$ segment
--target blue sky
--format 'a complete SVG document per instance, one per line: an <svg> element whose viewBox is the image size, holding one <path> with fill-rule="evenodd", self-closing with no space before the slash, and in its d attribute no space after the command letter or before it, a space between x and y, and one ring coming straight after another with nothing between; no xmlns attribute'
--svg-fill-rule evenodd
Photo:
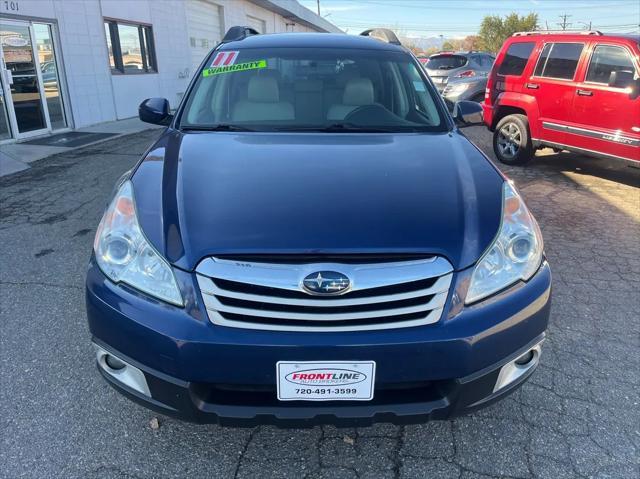
<svg viewBox="0 0 640 479"><path fill-rule="evenodd" d="M566 14L571 16L566 19L572 29L582 29L592 21L593 28L609 32L627 32L638 33L640 29L640 0L448 0L320 0L321 15L348 32L355 34L369 27L378 26L390 27L409 37L437 37L442 34L447 38L456 38L476 33L483 16L493 14L505 15L512 12L523 14L538 12L543 28L547 22L550 29L558 29L559 15ZM315 12L317 8L316 0L297 0L302 4Z"/></svg>

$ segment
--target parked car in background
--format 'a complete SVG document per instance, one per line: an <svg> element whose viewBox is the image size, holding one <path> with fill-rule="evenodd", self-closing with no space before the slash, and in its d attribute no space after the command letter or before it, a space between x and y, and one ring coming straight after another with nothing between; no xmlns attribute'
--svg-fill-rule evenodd
<svg viewBox="0 0 640 479"><path fill-rule="evenodd" d="M484 99L488 75L484 74L451 79L441 93L450 111L452 111L456 102L466 100L481 103Z"/></svg>
<svg viewBox="0 0 640 479"><path fill-rule="evenodd" d="M440 92L444 91L449 82L461 79L468 79L478 77L486 78L493 65L495 58L491 53L472 51L470 52L440 52L430 56L425 65L428 74Z"/></svg>
<svg viewBox="0 0 640 479"><path fill-rule="evenodd" d="M43 84L46 90L57 90L58 87L56 66L54 61L48 61L41 64L41 71Z"/></svg>
<svg viewBox="0 0 640 479"><path fill-rule="evenodd" d="M530 160L536 148L547 147L577 151L591 155L627 160L640 164L640 35L603 34L596 31L580 32L517 32L504 43L489 77L486 96L483 104L485 124L493 131L493 147L499 160L507 164L523 164Z"/></svg>

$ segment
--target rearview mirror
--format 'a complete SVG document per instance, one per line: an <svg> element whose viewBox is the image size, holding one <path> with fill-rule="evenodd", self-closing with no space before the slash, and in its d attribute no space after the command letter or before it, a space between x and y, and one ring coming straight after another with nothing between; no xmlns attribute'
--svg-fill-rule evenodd
<svg viewBox="0 0 640 479"><path fill-rule="evenodd" d="M634 72L632 71L620 70L611 72L609 79L608 86L616 88L625 88L634 86L636 82L634 79Z"/></svg>
<svg viewBox="0 0 640 479"><path fill-rule="evenodd" d="M148 123L162 125L168 125L173 117L170 112L170 108L168 100L164 98L155 97L144 100L139 106L138 111L140 120Z"/></svg>
<svg viewBox="0 0 640 479"><path fill-rule="evenodd" d="M479 103L471 101L460 101L455 103L453 110L453 116L456 122L461 126L470 126L483 124L483 111L482 107Z"/></svg>

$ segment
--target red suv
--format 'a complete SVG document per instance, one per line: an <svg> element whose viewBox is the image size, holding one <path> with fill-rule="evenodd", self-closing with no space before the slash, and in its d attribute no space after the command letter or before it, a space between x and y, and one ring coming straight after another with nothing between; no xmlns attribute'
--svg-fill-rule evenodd
<svg viewBox="0 0 640 479"><path fill-rule="evenodd" d="M532 158L535 149L543 147L576 151L594 155L627 160L638 164L640 160L640 35L604 35L599 32L590 31L577 33L543 32L530 32L516 33L505 42L490 73L483 105L485 123L493 132L493 146L499 160L510 165L523 164Z"/></svg>

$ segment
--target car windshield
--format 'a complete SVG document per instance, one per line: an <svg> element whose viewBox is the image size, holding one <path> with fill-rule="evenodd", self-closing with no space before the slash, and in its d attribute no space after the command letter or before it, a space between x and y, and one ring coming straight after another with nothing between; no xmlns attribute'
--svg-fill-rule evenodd
<svg viewBox="0 0 640 479"><path fill-rule="evenodd" d="M424 74L408 53L378 50L320 48L270 48L213 52L200 72L186 102L179 121L181 129L197 129L269 131L293 131L424 132L448 131L448 127L443 110Z"/></svg>
<svg viewBox="0 0 640 479"><path fill-rule="evenodd" d="M435 70L448 70L463 67L467 62L467 58L463 56L459 55L445 54L447 55L438 55L430 57L426 65L428 69Z"/></svg>

